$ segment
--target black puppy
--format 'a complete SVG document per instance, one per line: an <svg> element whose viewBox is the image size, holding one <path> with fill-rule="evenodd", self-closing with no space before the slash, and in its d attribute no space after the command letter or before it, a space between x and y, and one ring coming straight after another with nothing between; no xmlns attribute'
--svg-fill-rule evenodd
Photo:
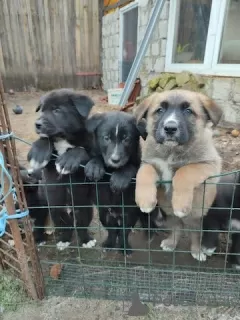
<svg viewBox="0 0 240 320"><path fill-rule="evenodd" d="M132 180L135 176L140 164L140 136L145 137L145 122L141 122L137 128L135 117L131 115L123 112L114 111L92 116L87 122L87 127L90 132L94 133L95 143L92 151L93 157L87 164L85 168L85 173L88 179L94 181L101 181L98 185L98 189L94 192L93 199L94 203L99 205L99 214L101 223L108 231L108 237L102 246L106 248L115 248L118 240L118 247L122 253L131 254L131 247L128 241L128 236L131 230L135 225L138 219L141 219L142 225L147 228L147 222L148 216L140 211L136 206L135 201L135 184ZM104 173L112 173L110 175Z"/></svg>
<svg viewBox="0 0 240 320"><path fill-rule="evenodd" d="M58 89L51 92L41 98L40 103L36 110L42 113L35 123L36 131L41 138L34 142L28 156L31 167L35 169L44 168L44 179L46 183L51 185L46 186L48 202L51 209L51 215L53 219L54 225L62 230L57 247L60 251L70 245L74 225L76 226L80 241L84 247L93 247L96 242L88 233L87 229L92 220L93 212L91 207L90 190L90 186L85 183L84 169L80 166L87 163L89 159L88 152L91 145L91 136L87 131L85 125L86 119L94 104L94 102L88 97L68 89ZM52 155L57 154L57 158ZM64 221L60 220L64 217ZM63 227L62 222L65 228L60 228Z"/></svg>
<svg viewBox="0 0 240 320"><path fill-rule="evenodd" d="M29 215L34 221L34 226L37 228L34 228L34 237L37 244L42 244L46 241L44 230L45 225L48 215L48 211L46 197L44 193L44 189L40 185L42 177L42 171L40 170L33 171L29 171L24 167L20 165L20 173L22 180L27 204L29 211ZM16 203L16 208L19 209L18 203Z"/></svg>
<svg viewBox="0 0 240 320"><path fill-rule="evenodd" d="M228 261L233 265L240 267L240 197L240 172L238 173L233 173L226 175L221 178L217 187L217 195L215 200L207 215L203 219L202 249L206 255L211 256L214 252L218 244L218 238L219 234L222 230L226 231L230 230L232 237L232 244L230 249L230 253L231 253L228 257ZM214 230L212 232L207 230Z"/></svg>

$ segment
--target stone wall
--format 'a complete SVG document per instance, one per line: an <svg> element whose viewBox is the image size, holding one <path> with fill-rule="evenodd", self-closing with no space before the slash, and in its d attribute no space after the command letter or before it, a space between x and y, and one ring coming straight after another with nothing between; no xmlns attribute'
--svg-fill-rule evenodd
<svg viewBox="0 0 240 320"><path fill-rule="evenodd" d="M159 22L155 28L150 44L145 57L142 64L139 75L141 79L143 88L143 94L145 95L147 92L147 84L149 80L164 71L165 65L166 48L167 36L168 25L169 7L169 1L166 2L160 16ZM139 0L139 24L138 45L140 45L145 33L146 27L148 22L154 5L157 0Z"/></svg>
<svg viewBox="0 0 240 320"><path fill-rule="evenodd" d="M102 50L103 78L102 78L104 90L117 87L120 81L119 66L119 46L120 42L119 23L120 14L118 9L116 11L103 17L102 42L103 47ZM169 7L169 1L167 1L161 14L160 20L156 27L149 47L141 67L139 75L141 79L143 88L142 93L143 96L148 93L148 84L149 80L158 76L164 71L165 63L166 49ZM224 115L223 120L227 122L240 124L240 78L214 77L208 76L210 77L204 77L206 80L206 93L216 101L224 110ZM138 46L143 38L146 28L148 22L150 17L151 11L156 0L138 0Z"/></svg>
<svg viewBox="0 0 240 320"><path fill-rule="evenodd" d="M119 28L120 22L119 18L120 16L120 12L118 8L116 11L103 17L102 30L102 70L103 74L102 81L104 90L117 87L120 81L119 63L120 51L119 53L120 37L120 32ZM139 75L143 82L143 86L146 86L150 76L160 72L164 71L166 48L167 30L168 22L169 2L168 0L164 6L158 25L157 25L148 50L144 59ZM143 38L154 4L156 0L138 0L138 48Z"/></svg>
<svg viewBox="0 0 240 320"><path fill-rule="evenodd" d="M103 17L102 26L102 73L103 71L102 81L104 90L112 88L117 88L119 83L119 24L119 10L116 11Z"/></svg>
<svg viewBox="0 0 240 320"><path fill-rule="evenodd" d="M207 77L209 85L208 91L208 95L214 99L223 109L224 113L223 120L228 123L235 123L240 124L240 78L235 78Z"/></svg>

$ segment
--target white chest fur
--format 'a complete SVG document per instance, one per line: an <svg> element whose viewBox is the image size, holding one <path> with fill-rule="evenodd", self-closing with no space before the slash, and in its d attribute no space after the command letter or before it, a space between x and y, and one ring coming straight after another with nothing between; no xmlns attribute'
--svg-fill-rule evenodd
<svg viewBox="0 0 240 320"><path fill-rule="evenodd" d="M173 173L170 164L170 159L165 160L161 159L154 158L151 162L158 170L161 174L161 181L171 181L172 179ZM170 183L166 183L165 186L166 192L168 192L171 186L171 184Z"/></svg>
<svg viewBox="0 0 240 320"><path fill-rule="evenodd" d="M67 141L63 139L60 139L54 142L54 146L59 156L66 152L68 148L74 148L74 146L72 145Z"/></svg>

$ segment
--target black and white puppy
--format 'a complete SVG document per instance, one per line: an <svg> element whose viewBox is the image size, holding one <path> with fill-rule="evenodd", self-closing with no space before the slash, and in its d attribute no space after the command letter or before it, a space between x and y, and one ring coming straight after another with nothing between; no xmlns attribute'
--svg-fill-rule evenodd
<svg viewBox="0 0 240 320"><path fill-rule="evenodd" d="M99 206L99 214L101 223L108 230L108 236L102 247L110 249L117 248L124 254L130 255L132 251L128 240L128 236L131 230L135 225L138 219L148 220L147 214L142 213L135 203L135 184L132 180L135 176L140 164L141 155L140 152L140 136L145 137L145 123L140 123L138 128L134 116L120 111L114 111L101 114L96 114L88 119L87 123L87 127L90 132L94 134L95 142L92 152L93 158L86 164L85 173L88 179L94 181L100 181L93 193L93 202ZM147 224L145 221L144 225L146 228ZM106 172L111 174L110 176Z"/></svg>
<svg viewBox="0 0 240 320"><path fill-rule="evenodd" d="M84 170L81 166L86 164L89 159L88 152L91 145L91 135L86 131L85 122L94 104L94 102L88 97L68 89L58 89L52 91L41 98L40 103L36 110L41 112L40 117L35 121L36 131L41 138L34 142L28 156L28 160L33 169L44 168L44 177L46 185L48 202L51 209L51 215L55 226L61 229L61 236L57 245L58 250L62 250L69 246L71 241L74 226L77 227L78 236L83 247L91 247L95 246L96 240L90 236L87 229L92 221L93 213L91 206L90 194L91 190L89 185L86 184ZM57 158L52 156L57 154Z"/></svg>
<svg viewBox="0 0 240 320"><path fill-rule="evenodd" d="M227 175L222 176L217 187L217 193L216 198L213 204L208 213L203 219L202 249L206 255L211 256L214 252L218 244L218 238L221 231L231 231L232 244L230 250L230 254L228 258L229 263L236 267L240 268L240 172L237 173L231 173Z"/></svg>
<svg viewBox="0 0 240 320"><path fill-rule="evenodd" d="M22 180L27 204L29 211L29 215L34 221L34 238L37 244L41 244L45 243L46 239L45 230L45 226L47 219L48 215L48 211L46 197L44 193L44 188L40 186L42 178L42 170L31 171L20 165L20 173ZM18 203L16 203L16 207L18 210Z"/></svg>

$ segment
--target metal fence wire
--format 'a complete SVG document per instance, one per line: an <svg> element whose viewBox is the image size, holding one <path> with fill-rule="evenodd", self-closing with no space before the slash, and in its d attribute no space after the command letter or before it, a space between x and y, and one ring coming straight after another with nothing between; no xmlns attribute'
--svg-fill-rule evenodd
<svg viewBox="0 0 240 320"><path fill-rule="evenodd" d="M38 246L38 252L44 277L46 296L64 296L92 298L115 299L129 300L136 291L141 300L158 304L162 303L166 305L190 305L194 304L203 305L238 305L240 301L240 286L238 265L233 266L229 262L232 234L239 235L239 231L231 227L232 214L239 212L240 208L234 206L236 188L240 188L239 180L240 170L223 174L234 177L232 185L231 205L227 208L218 207L218 210L227 210L229 219L229 223L217 229L207 231L220 233L218 246L213 256L207 258L204 263L193 259L189 250L188 232L197 231L201 234L205 231L201 225L198 230L183 229L184 234L175 250L171 252L165 252L160 248L160 244L169 230L162 228L153 228L154 236L150 239L150 226L148 230L148 238L139 223L131 230L129 238L134 253L130 256L119 253L119 249L103 250L102 243L106 238L107 232L99 220L98 211L100 207L108 207L110 203L99 203L98 198L99 189L107 182L92 183L88 182L79 183L84 185L91 184L96 191L97 205L92 205L94 216L91 224L88 229L97 241L96 246L92 248L85 248L81 246L76 232L80 228L73 224L73 236L71 244L61 252L57 248L56 226L47 224L44 232L53 231L47 238L47 242ZM3 242L9 246L1 251L4 255L9 255L9 251L13 250L8 240L9 235L7 232L0 240L0 248ZM124 194L119 205L122 210L123 223L122 232L127 232L124 219L128 206L124 205ZM83 207L74 205L74 201L64 206L65 210L70 207L76 222L75 211ZM70 176L67 184L71 193L71 199L73 199L73 184ZM51 210L57 206L46 205L51 219ZM47 189L47 184L39 183L37 187ZM28 206L29 211L44 207ZM62 231L67 228L63 226L59 227ZM210 179L205 184L211 183ZM22 220L18 220L19 226ZM40 228L36 224L34 228ZM124 245L123 251L127 249Z"/></svg>

